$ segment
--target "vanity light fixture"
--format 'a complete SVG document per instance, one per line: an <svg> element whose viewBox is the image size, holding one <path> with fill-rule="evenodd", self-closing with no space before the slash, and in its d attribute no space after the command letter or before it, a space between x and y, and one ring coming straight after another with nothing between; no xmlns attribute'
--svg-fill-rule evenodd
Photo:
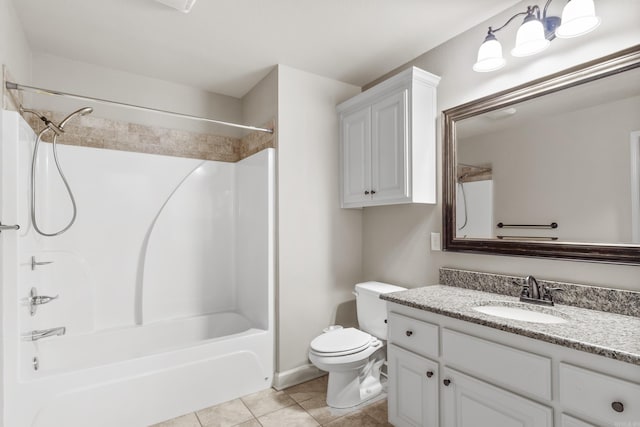
<svg viewBox="0 0 640 427"><path fill-rule="evenodd" d="M497 70L503 67L506 62L502 54L502 46L494 34L507 26L517 18L524 15L524 19L517 32L515 46L511 51L512 56L522 57L536 54L546 49L555 37L564 38L576 37L587 33L595 29L600 23L600 18L595 15L595 9L593 0L570 0L565 6L562 13L562 18L555 16L547 16L548 5L554 0L548 0L542 10L536 5L527 7L526 11L518 13L508 19L506 23L495 29L490 26L484 41L478 51L477 61L473 66L473 70L477 72L488 72Z"/></svg>

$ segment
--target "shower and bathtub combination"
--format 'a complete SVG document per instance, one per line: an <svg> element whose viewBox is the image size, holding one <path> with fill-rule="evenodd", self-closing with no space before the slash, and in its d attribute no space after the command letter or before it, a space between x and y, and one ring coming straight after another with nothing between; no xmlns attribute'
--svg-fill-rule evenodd
<svg viewBox="0 0 640 427"><path fill-rule="evenodd" d="M4 224L19 224L19 230L6 229L0 233L0 258L2 295L2 404L4 427L144 426L270 387L274 370L274 148L269 148L233 163L58 144L55 156L51 144L42 144L33 156L39 137L17 112L3 111L0 120L0 217ZM40 116L49 137L63 133L66 122L55 123L36 111L22 111ZM91 111L83 108L66 117L70 124Z"/></svg>

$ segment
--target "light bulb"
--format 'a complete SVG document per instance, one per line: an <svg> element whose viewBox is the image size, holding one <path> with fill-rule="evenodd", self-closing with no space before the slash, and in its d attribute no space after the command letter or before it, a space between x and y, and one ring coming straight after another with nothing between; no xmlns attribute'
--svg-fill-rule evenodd
<svg viewBox="0 0 640 427"><path fill-rule="evenodd" d="M489 33L480 47L478 51L477 61L473 66L473 70L477 72L488 72L497 70L503 67L506 62L502 54L502 47L500 43L493 34Z"/></svg>
<svg viewBox="0 0 640 427"><path fill-rule="evenodd" d="M601 21L595 14L595 9L593 0L571 0L564 8L562 13L561 24L555 31L556 36L560 38L567 38L576 37L587 33L598 27Z"/></svg>
<svg viewBox="0 0 640 427"><path fill-rule="evenodd" d="M532 15L528 15L525 19L523 23L517 31L515 47L511 51L512 56L521 57L532 55L541 52L549 46L550 41L545 38L545 33L543 24Z"/></svg>

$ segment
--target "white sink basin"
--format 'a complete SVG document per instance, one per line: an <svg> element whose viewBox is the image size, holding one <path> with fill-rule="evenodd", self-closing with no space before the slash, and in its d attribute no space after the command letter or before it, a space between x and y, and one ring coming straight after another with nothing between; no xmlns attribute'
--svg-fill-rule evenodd
<svg viewBox="0 0 640 427"><path fill-rule="evenodd" d="M536 306L514 306L493 304L474 307L472 308L479 312L490 315L503 318L521 321L537 323L552 324L565 323L568 321L561 317L549 313L550 309Z"/></svg>

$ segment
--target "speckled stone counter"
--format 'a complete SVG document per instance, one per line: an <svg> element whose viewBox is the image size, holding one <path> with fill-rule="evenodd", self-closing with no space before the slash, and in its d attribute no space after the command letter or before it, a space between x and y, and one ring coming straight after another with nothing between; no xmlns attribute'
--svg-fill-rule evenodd
<svg viewBox="0 0 640 427"><path fill-rule="evenodd" d="M395 303L459 319L567 347L638 365L640 365L640 317L629 316L558 304L550 308L552 313L567 320L567 323L545 324L513 320L477 312L473 307L498 303L504 305L521 305L517 297L450 286L436 285L381 295L382 299Z"/></svg>

